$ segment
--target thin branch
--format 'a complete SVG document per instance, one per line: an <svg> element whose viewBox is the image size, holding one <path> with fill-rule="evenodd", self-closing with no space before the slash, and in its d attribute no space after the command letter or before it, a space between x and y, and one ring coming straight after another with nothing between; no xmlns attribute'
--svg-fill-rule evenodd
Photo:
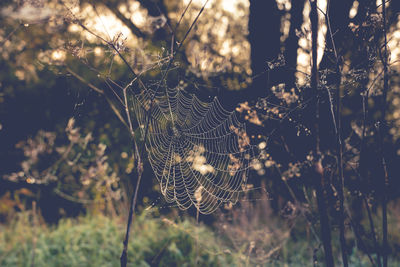
<svg viewBox="0 0 400 267"><path fill-rule="evenodd" d="M388 195L389 177L388 170L385 155L384 139L387 135L386 115L387 105L387 96L389 88L388 81L388 53L387 49L386 10L386 1L383 1L382 4L383 26L384 46L384 52L381 59L382 61L384 73L384 80L382 100L381 107L381 116L380 121L378 127L378 137L380 142L381 156L384 177L383 184L382 212L382 224L383 246L383 266L387 267L388 263L388 252L389 248L388 241L388 233L387 210Z"/></svg>
<svg viewBox="0 0 400 267"><path fill-rule="evenodd" d="M365 250L368 258L371 263L371 265L375 267L376 265L365 244L358 229L356 224L352 218L351 219L350 213L348 208L346 208L346 210L349 215L350 224L353 229L356 239L359 242L362 249Z"/></svg>
<svg viewBox="0 0 400 267"><path fill-rule="evenodd" d="M88 28L81 22L69 8L64 4L64 5L74 18L76 23L82 28L89 33L106 44L114 50L128 68L131 73L136 77L138 81L140 86L146 91L147 91L147 89L143 82L142 82L140 78L133 69L122 54L121 53L118 48L115 47L114 43L111 42L113 41L108 41L104 38L99 35Z"/></svg>
<svg viewBox="0 0 400 267"><path fill-rule="evenodd" d="M188 9L192 2L192 0L190 0L188 4L182 14L178 22L174 28L173 32L175 36L176 31L180 24Z"/></svg>
<svg viewBox="0 0 400 267"><path fill-rule="evenodd" d="M372 85L371 86L371 87L366 89L362 95L363 117L362 133L361 136L359 155L360 155L360 161L362 157L364 148L365 139L366 131L366 127L368 112L368 103L367 101L369 96L369 92ZM378 266L381 267L381 258L379 250L379 246L377 241L375 228L372 216L372 213L367 200L364 194L362 194L364 204L366 208L370 226L371 234L374 245L375 251L377 258ZM362 180L358 172L356 170L355 172L359 179L360 184ZM362 170L363 166L359 163L358 167ZM377 79L376 77L372 84L374 84ZM379 73L378 77L381 75Z"/></svg>
<svg viewBox="0 0 400 267"><path fill-rule="evenodd" d="M66 67L66 70L72 75L80 81L85 84L90 88L97 92L98 93L105 96L106 100L115 114L122 123L127 127L129 127L128 126L118 110L115 106L113 102L106 96L103 90L86 81L85 79L76 73L71 69L68 67ZM107 85L109 86L108 82Z"/></svg>
<svg viewBox="0 0 400 267"><path fill-rule="evenodd" d="M34 267L35 265L35 261L37 242L38 239L37 234L38 223L37 214L36 201L33 201L32 204L32 226L33 231L32 244L33 242L32 247L31 262L30 267Z"/></svg>
<svg viewBox="0 0 400 267"><path fill-rule="evenodd" d="M17 27L16 27L4 38L0 44L0 47L2 47L5 43L7 41L14 35L17 30L21 28L24 24L23 23L19 23Z"/></svg>
<svg viewBox="0 0 400 267"><path fill-rule="evenodd" d="M381 259L379 249L379 247L376 236L376 232L373 220L371 209L369 205L368 200L365 195L366 194L361 194L364 204L366 208L370 226L370 230L371 232L370 234L372 238L377 256L377 258L378 266L381 267ZM349 163L348 165L355 173L358 179L358 183L362 183L362 180L360 175Z"/></svg>
<svg viewBox="0 0 400 267"><path fill-rule="evenodd" d="M130 234L130 230L133 220L135 216L135 209L137 200L138 192L143 172L143 164L141 160L141 156L140 156L138 151L138 147L135 141L134 140L135 146L135 152L138 163L137 169L138 177L136 185L134 194L131 200L129 211L127 226L125 237L123 243L123 250L120 259L120 263L121 267L126 267L128 258L127 257L127 252Z"/></svg>
<svg viewBox="0 0 400 267"><path fill-rule="evenodd" d="M344 184L343 161L343 142L341 132L341 88L340 88L342 76L340 65L340 61L332 31L329 14L330 1L328 0L327 7L327 11L325 15L326 24L327 24L330 37L334 53L335 59L335 76L336 85L335 83L336 91L336 114L332 112L332 116L336 133L336 142L337 146L336 153L338 172L338 179L339 183L338 187L339 207L339 218L340 240L342 259L344 267L348 267L348 263L347 248L345 236L345 225L344 202Z"/></svg>
<svg viewBox="0 0 400 267"><path fill-rule="evenodd" d="M128 104L127 100L127 96L126 92L128 87L131 86L133 81L131 83L126 86L123 90L123 98L124 100L125 110L128 121L129 128L132 136L134 136L134 132L133 130L131 118L129 112Z"/></svg>
<svg viewBox="0 0 400 267"><path fill-rule="evenodd" d="M80 81L85 84L92 89L98 93L102 95L104 95L104 91L100 89L92 84L88 82L81 76L73 71L71 68L67 67L66 66L66 70L72 75Z"/></svg>

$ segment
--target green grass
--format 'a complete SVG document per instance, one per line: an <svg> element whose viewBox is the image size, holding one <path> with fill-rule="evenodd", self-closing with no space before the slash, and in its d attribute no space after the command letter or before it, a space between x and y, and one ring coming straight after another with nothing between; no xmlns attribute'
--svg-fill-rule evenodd
<svg viewBox="0 0 400 267"><path fill-rule="evenodd" d="M294 233L297 237L297 242L290 238L278 252L263 262L258 263L249 257L248 250L246 246L239 250L232 249L224 237L202 225L198 226L192 219L181 219L176 222L166 219L159 218L148 212L144 212L136 218L131 235L129 247L129 261L128 266L288 266L292 267L313 266L313 256L317 259L316 266L324 266L322 248L314 251L318 245L307 238L303 232ZM9 225L0 225L0 267L17 266L31 266L33 255L35 266L39 267L78 266L119 266L119 260L125 228L125 222L119 218L110 219L102 215L87 216L76 219L63 219L58 225L50 227L43 224L33 227L32 219L28 213L20 213ZM371 265L367 257L361 252L354 250L350 257L350 266L358 267ZM336 262L340 263L340 250L337 239L333 242ZM400 262L390 259L390 266L400 266Z"/></svg>
<svg viewBox="0 0 400 267"><path fill-rule="evenodd" d="M68 266L119 266L119 257L122 250L122 243L124 231L124 226L121 221L110 219L100 215L92 217L84 217L77 220L69 219L63 220L55 227L40 226L35 229L32 227L27 215L22 214L9 226L0 226L0 266L31 266L33 250L34 236L36 236L35 260L35 266L45 267ZM228 254L223 252L215 239L211 231L202 226L198 227L187 220L177 223L157 218L151 218L148 213L144 213L137 217L131 236L129 247L129 266L195 266L197 261L199 266L229 266L233 264L232 257Z"/></svg>

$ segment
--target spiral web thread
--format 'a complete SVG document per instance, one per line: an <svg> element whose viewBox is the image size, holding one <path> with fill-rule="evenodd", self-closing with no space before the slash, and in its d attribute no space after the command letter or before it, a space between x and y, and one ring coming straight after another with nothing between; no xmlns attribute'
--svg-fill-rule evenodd
<svg viewBox="0 0 400 267"><path fill-rule="evenodd" d="M230 202L236 204L238 196L245 186L249 170L254 161L256 154L256 147L251 145L246 133L245 124L240 123L237 118L235 112L229 112L224 109L216 97L209 103L201 101L194 95L177 88L160 88L159 92L149 89L137 94L131 93L130 98L130 110L137 119L143 137L153 95L154 97L151 115L149 119L148 136L146 144L146 149L149 161L161 187L161 191L168 203L176 202L179 208L184 210L193 205L203 214L209 214L216 210L221 204Z"/></svg>

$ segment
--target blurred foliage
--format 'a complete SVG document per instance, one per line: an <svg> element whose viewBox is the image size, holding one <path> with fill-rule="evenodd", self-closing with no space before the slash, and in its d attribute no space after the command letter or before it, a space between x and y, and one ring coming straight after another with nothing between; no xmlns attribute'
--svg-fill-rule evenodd
<svg viewBox="0 0 400 267"><path fill-rule="evenodd" d="M5 176L6 179L12 182L19 183L24 182L28 184L42 185L52 189L58 195L71 201L87 205L104 213L116 215L116 208L122 205L114 205L121 200L121 188L119 178L109 165L108 158L105 153L107 146L103 143L98 143L93 140L91 133L84 135L81 134L80 129L75 126L75 119L70 119L65 130L66 139L68 140L66 145L59 145L66 142L61 138L56 138L56 134L52 132L39 131L35 137L18 143L16 147L23 150L25 158L21 163L20 170ZM129 163L128 155L126 152L122 155L122 159ZM120 163L120 167L124 166ZM10 204L10 208L14 207Z"/></svg>

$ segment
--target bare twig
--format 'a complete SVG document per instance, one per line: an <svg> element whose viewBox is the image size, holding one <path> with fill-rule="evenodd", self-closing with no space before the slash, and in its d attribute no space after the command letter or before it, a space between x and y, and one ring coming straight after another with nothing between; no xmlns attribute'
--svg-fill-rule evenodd
<svg viewBox="0 0 400 267"><path fill-rule="evenodd" d="M334 53L335 59L335 76L336 85L335 83L336 91L336 112L334 113L332 112L333 121L336 132L336 141L337 147L336 152L338 172L338 179L339 183L338 187L339 205L339 217L340 239L342 259L344 267L347 267L348 265L347 249L345 237L345 225L344 202L344 184L343 161L343 148L341 132L341 87L340 89L342 75L340 65L340 59L336 47L331 26L330 22L329 13L330 1L328 1L327 6L327 12L324 14L326 22Z"/></svg>
<svg viewBox="0 0 400 267"><path fill-rule="evenodd" d="M384 138L387 136L386 113L387 107L387 94L389 89L388 80L388 53L387 49L386 12L386 1L383 1L382 4L383 28L384 44L383 48L384 48L383 54L381 58L383 66L384 76L384 81L382 98L381 109L381 117L378 126L378 136L380 144L382 165L384 178L383 183L382 213L382 224L383 246L383 266L387 267L388 263L388 252L389 248L388 241L388 232L387 211L388 193L389 177L386 159L385 156Z"/></svg>
<svg viewBox="0 0 400 267"><path fill-rule="evenodd" d="M371 232L370 234L372 238L374 244L375 252L377 255L377 262L379 267L381 267L381 259L379 250L379 246L376 237L376 232L372 216L371 208L370 208L367 197L366 198L365 194L361 194L361 196L363 199L364 204L366 208L370 226L370 230ZM362 183L362 180L360 175L357 171L357 170L353 168L354 167L349 164L347 165L353 170L357 177L359 183ZM370 258L368 251L367 253Z"/></svg>
<svg viewBox="0 0 400 267"><path fill-rule="evenodd" d="M371 265L375 267L376 265L372 257L368 251L368 250L363 240L362 239L359 229L358 229L356 224L352 218L351 219L350 213L348 208L346 208L347 212L349 215L350 224L353 229L357 242L360 243L361 248L366 251L367 251L367 256L371 263Z"/></svg>
<svg viewBox="0 0 400 267"><path fill-rule="evenodd" d="M371 209L370 209L368 201L364 194L363 193L363 198L364 204L366 207L368 217L370 226L371 233L370 234L374 243L375 250L376 250L378 266L381 267L381 260L378 243L377 241L375 228L373 220L372 215Z"/></svg>
<svg viewBox="0 0 400 267"><path fill-rule="evenodd" d="M361 159L363 155L365 139L366 131L367 125L366 127L368 112L368 99L370 90L375 83L378 77L380 77L382 72L373 80L371 87L367 88L364 92L363 91L362 98L363 120L359 154ZM372 213L367 199L363 193L362 195L364 204L366 208L371 232L370 234L372 238L374 244L375 252L376 253L378 266L381 267L381 260L380 251L376 236L376 232L372 216ZM355 169L355 173L356 173L360 183L362 182L361 179L360 175ZM360 170L362 170L364 166L361 166L361 162L359 165Z"/></svg>
<svg viewBox="0 0 400 267"><path fill-rule="evenodd" d="M100 89L92 84L88 82L81 76L73 71L71 68L67 67L66 66L66 70L72 75L80 81L85 84L93 90L98 93L104 95L104 94L103 90Z"/></svg>
<svg viewBox="0 0 400 267"><path fill-rule="evenodd" d="M8 41L17 31L18 30L24 25L23 23L19 23L17 27L16 27L4 38L0 44L0 48L1 47L6 43L4 42Z"/></svg>
<svg viewBox="0 0 400 267"><path fill-rule="evenodd" d="M100 94L105 96L106 100L115 114L118 118L127 128L129 127L121 115L119 111L112 101L106 96L103 90L88 82L82 77L76 73L71 69L69 67L65 67L68 72L69 73L80 81L85 84L96 92Z"/></svg>
<svg viewBox="0 0 400 267"><path fill-rule="evenodd" d="M129 211L127 226L125 237L123 243L123 250L121 255L120 260L121 267L126 267L128 258L127 257L128 242L129 242L131 224L132 224L135 214L135 209L137 200L138 192L143 172L143 162L142 164L141 158L139 154L138 147L135 141L135 153L137 160L138 163L137 170L138 177L136 185L134 194L131 200Z"/></svg>
<svg viewBox="0 0 400 267"><path fill-rule="evenodd" d="M37 234L36 230L38 226L37 217L36 201L33 201L32 204L32 210L33 232L32 249L31 262L30 267L34 267L35 265L35 260L37 241Z"/></svg>
<svg viewBox="0 0 400 267"><path fill-rule="evenodd" d="M126 92L128 87L132 85L133 81L123 88L123 99L125 108L126 116L128 120L128 124L131 135L134 143L135 151L135 158L137 158L137 172L138 176L134 194L131 200L129 211L127 226L125 237L123 243L123 250L120 258L120 262L121 266L125 267L127 264L127 252L130 233L130 229L132 222L134 218L138 192L143 172L143 167L142 158L139 154L138 147L136 142L134 138L134 133L131 119L128 106L127 96Z"/></svg>

